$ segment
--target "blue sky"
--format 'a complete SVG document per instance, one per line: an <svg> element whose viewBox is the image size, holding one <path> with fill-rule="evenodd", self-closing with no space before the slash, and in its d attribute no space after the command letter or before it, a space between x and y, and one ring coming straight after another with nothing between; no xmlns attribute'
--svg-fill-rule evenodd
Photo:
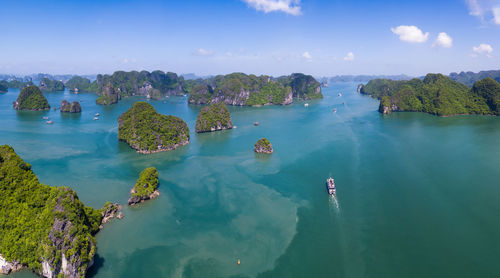
<svg viewBox="0 0 500 278"><path fill-rule="evenodd" d="M118 1L10 1L0 1L0 73L26 74L35 72L88 74L99 73L110 73L116 70L160 70L203 75L237 72L278 75L300 72L321 76L345 74L397 74L420 75L430 72L475 71L500 68L500 0L414 1L376 1L298 0L148 1L123 0Z"/></svg>

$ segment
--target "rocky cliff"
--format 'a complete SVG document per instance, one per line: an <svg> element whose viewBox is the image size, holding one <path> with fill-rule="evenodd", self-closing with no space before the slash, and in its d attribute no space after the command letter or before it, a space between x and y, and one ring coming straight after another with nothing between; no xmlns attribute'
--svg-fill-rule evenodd
<svg viewBox="0 0 500 278"><path fill-rule="evenodd" d="M262 138L257 141L254 146L254 151L257 153L262 153L269 154L273 153L273 149L272 145L267 138Z"/></svg>
<svg viewBox="0 0 500 278"><path fill-rule="evenodd" d="M160 194L157 188L159 183L158 176L158 172L155 167L150 167L143 170L140 174L139 178L134 186L131 190L131 196L128 201L128 205L133 205L155 198Z"/></svg>
<svg viewBox="0 0 500 278"><path fill-rule="evenodd" d="M81 107L79 102L75 101L74 101L71 103L70 104L67 100L63 100L61 103L60 110L61 112L66 113L81 113Z"/></svg>
<svg viewBox="0 0 500 278"><path fill-rule="evenodd" d="M120 94L120 90L119 88L115 90L114 86L110 83L109 83L101 90L100 95L96 100L97 105L98 104L105 105L109 105L117 103L120 98L121 98Z"/></svg>
<svg viewBox="0 0 500 278"><path fill-rule="evenodd" d="M64 83L60 81L56 80L52 80L48 78L42 78L40 81L40 82L39 86L42 91L63 91L65 88Z"/></svg>

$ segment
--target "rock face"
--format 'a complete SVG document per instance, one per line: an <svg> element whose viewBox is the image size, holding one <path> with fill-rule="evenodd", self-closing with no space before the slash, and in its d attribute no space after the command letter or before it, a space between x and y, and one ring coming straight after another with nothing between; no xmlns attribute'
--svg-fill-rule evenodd
<svg viewBox="0 0 500 278"><path fill-rule="evenodd" d="M17 261L14 261L10 262L6 261L6 260L0 253L0 273L6 275L12 273L10 272L15 272L20 270L24 267Z"/></svg>
<svg viewBox="0 0 500 278"><path fill-rule="evenodd" d="M27 87L22 90L17 99L13 104L14 109L19 110L30 110L34 111L43 110L49 110L50 106L47 100L42 93L40 89L36 86L32 85Z"/></svg>
<svg viewBox="0 0 500 278"><path fill-rule="evenodd" d="M268 139L264 138L260 139L255 143L254 149L256 153L264 153L269 154L273 153L273 149L272 145L269 141Z"/></svg>
<svg viewBox="0 0 500 278"><path fill-rule="evenodd" d="M115 217L119 219L123 218L123 214L121 212L122 206L117 203L115 203L107 202L101 210L102 219L101 221L101 225L98 227L101 229L103 228L103 224L107 223L109 221L113 218L115 218Z"/></svg>
<svg viewBox="0 0 500 278"><path fill-rule="evenodd" d="M0 146L0 200L1 208L0 213L0 232L1 236L0 253L2 257L0 263L3 272L13 271L18 269L22 266L46 277L62 276L67 277L84 277L88 268L92 263L96 250L94 234L98 232L102 217L100 211L83 205L74 191L67 187L54 187L40 184L36 176L31 170L31 165L25 162L8 146Z"/></svg>
<svg viewBox="0 0 500 278"><path fill-rule="evenodd" d="M361 93L362 90L364 86L363 84L358 84L357 88L357 92L360 93Z"/></svg>
<svg viewBox="0 0 500 278"><path fill-rule="evenodd" d="M265 75L260 76L248 75L241 73L234 73L226 75L220 75L196 85L192 88L188 102L192 104L224 103L228 105L244 106L277 105L284 105L291 104L294 98L299 99L306 99L321 98L321 84L311 76L297 73L289 76L285 76L274 79Z"/></svg>
<svg viewBox="0 0 500 278"><path fill-rule="evenodd" d="M119 126L118 133L118 139L129 144L130 147L141 153L151 153L172 150L178 147L189 143L189 130L187 124L180 118L173 116L168 116L157 113L153 106L146 102L135 102L131 108L121 115L118 119Z"/></svg>
<svg viewBox="0 0 500 278"><path fill-rule="evenodd" d="M74 101L71 103L70 104L67 100L63 100L61 103L60 111L62 112L69 113L81 113L81 107L79 102L75 101Z"/></svg>
<svg viewBox="0 0 500 278"><path fill-rule="evenodd" d="M159 181L158 180L158 172L155 167L150 167L143 170L140 174L139 178L134 186L131 191L131 196L128 201L128 205L134 205L159 196L159 192L157 189Z"/></svg>
<svg viewBox="0 0 500 278"><path fill-rule="evenodd" d="M202 108L197 117L196 126L196 132L200 133L203 132L209 132L221 130L232 129L233 126L229 111L224 103L214 103L209 105Z"/></svg>
<svg viewBox="0 0 500 278"><path fill-rule="evenodd" d="M96 103L98 104L105 105L109 105L117 103L120 98L119 91L120 90L115 90L112 84L108 83L103 89L100 96L96 99Z"/></svg>

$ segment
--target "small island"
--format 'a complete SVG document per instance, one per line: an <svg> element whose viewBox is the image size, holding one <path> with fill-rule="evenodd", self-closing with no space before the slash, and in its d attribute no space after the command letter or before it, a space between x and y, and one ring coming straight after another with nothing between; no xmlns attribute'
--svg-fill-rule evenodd
<svg viewBox="0 0 500 278"><path fill-rule="evenodd" d="M45 110L49 110L50 106L47 100L40 89L36 86L32 85L25 88L21 91L17 99L13 104L14 109L19 110L29 110L34 111Z"/></svg>
<svg viewBox="0 0 500 278"><path fill-rule="evenodd" d="M131 108L121 115L118 119L119 126L118 131L118 139L129 144L130 147L141 153L146 154L176 149L177 147L189 144L189 129L186 123L180 118L169 115L169 116L157 113L153 106L146 102L135 102Z"/></svg>
<svg viewBox="0 0 500 278"><path fill-rule="evenodd" d="M96 100L96 103L102 105L109 105L117 103L120 98L120 94L116 91L111 83L108 83L103 89L99 96Z"/></svg>
<svg viewBox="0 0 500 278"><path fill-rule="evenodd" d="M260 139L255 143L254 148L255 152L258 153L272 154L273 153L273 149L272 145L267 138L263 138L261 139Z"/></svg>
<svg viewBox="0 0 500 278"><path fill-rule="evenodd" d="M55 187L41 184L31 169L31 165L27 163L17 155L12 147L3 144L0 148L0 203L2 208L0 212L0 267L0 273L5 274L25 268L45 277L84 277L93 262L93 258L96 253L96 244L95 235L102 224L103 216L109 213L107 207L100 210L86 206L79 200L75 191L68 187Z"/></svg>
<svg viewBox="0 0 500 278"><path fill-rule="evenodd" d="M150 167L145 169L141 172L137 181L135 185L131 190L131 196L128 200L128 205L133 205L155 198L160 194L158 190L158 173L157 169L153 167Z"/></svg>
<svg viewBox="0 0 500 278"><path fill-rule="evenodd" d="M221 130L232 129L233 127L232 122L229 111L224 103L213 103L209 105L202 108L197 117L196 124L196 133L211 132Z"/></svg>
<svg viewBox="0 0 500 278"><path fill-rule="evenodd" d="M74 101L71 103L70 104L67 100L63 100L61 103L60 111L63 113L81 113L82 110L79 102L75 101Z"/></svg>
<svg viewBox="0 0 500 278"><path fill-rule="evenodd" d="M0 93L6 93L8 90L8 88L5 84L1 83L0 84Z"/></svg>

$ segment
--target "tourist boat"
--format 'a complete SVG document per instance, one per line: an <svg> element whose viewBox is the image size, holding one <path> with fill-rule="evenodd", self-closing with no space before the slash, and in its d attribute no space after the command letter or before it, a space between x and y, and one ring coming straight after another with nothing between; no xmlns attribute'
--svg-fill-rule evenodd
<svg viewBox="0 0 500 278"><path fill-rule="evenodd" d="M94 117L93 120L96 121L94 120L99 120L99 118L98 117Z"/></svg>
<svg viewBox="0 0 500 278"><path fill-rule="evenodd" d="M307 103L305 103L304 106L307 107L310 105Z"/></svg>
<svg viewBox="0 0 500 278"><path fill-rule="evenodd" d="M336 189L334 181L334 179L330 177L326 180L326 186L328 194L333 195L337 194L336 193Z"/></svg>
<svg viewBox="0 0 500 278"><path fill-rule="evenodd" d="M254 126L258 126L259 124L259 122L254 122Z"/></svg>
<svg viewBox="0 0 500 278"><path fill-rule="evenodd" d="M95 117L99 117L100 115L101 114L97 113L96 112Z"/></svg>
<svg viewBox="0 0 500 278"><path fill-rule="evenodd" d="M333 112L336 113L337 111L337 109L335 107Z"/></svg>
<svg viewBox="0 0 500 278"><path fill-rule="evenodd" d="M46 116L45 117L44 115L43 120L48 120L50 118Z"/></svg>
<svg viewBox="0 0 500 278"><path fill-rule="evenodd" d="M46 120L46 124L53 124L53 121L51 120L47 121Z"/></svg>
<svg viewBox="0 0 500 278"><path fill-rule="evenodd" d="M343 95L341 94L340 92L338 95L339 97Z"/></svg>

